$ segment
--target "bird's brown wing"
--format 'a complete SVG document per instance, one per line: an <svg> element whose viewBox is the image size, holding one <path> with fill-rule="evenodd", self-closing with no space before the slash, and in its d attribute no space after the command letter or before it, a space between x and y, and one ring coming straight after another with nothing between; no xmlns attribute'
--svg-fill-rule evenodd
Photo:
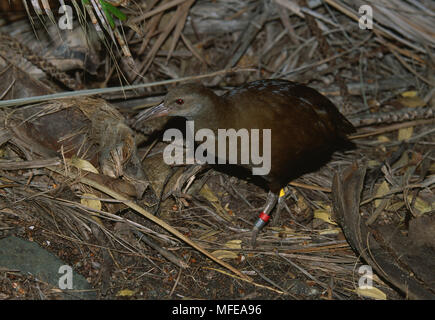
<svg viewBox="0 0 435 320"><path fill-rule="evenodd" d="M253 106L254 109L258 108L278 108L278 113L282 107L289 112L295 112L297 108L311 108L317 115L319 120L336 132L337 136L343 138L347 135L356 131L353 125L341 114L333 103L327 98L314 89L304 85L286 80L275 79L273 80L263 80L251 82L227 92L223 97L229 100L236 106ZM269 116L265 112L258 111L259 114L263 113L266 117ZM245 110L246 114L251 110Z"/></svg>

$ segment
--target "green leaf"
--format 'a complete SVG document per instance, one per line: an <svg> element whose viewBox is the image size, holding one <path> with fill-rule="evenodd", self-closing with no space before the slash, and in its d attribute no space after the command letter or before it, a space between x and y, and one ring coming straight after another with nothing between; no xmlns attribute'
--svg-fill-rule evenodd
<svg viewBox="0 0 435 320"><path fill-rule="evenodd" d="M115 22L114 22L112 14L122 21L126 20L126 15L117 8L109 3L103 0L100 0L100 3L108 21L113 30L114 27L115 29Z"/></svg>
<svg viewBox="0 0 435 320"><path fill-rule="evenodd" d="M103 0L100 0L104 2L105 2L108 9L112 14L116 16L119 20L124 21L126 20L126 15L120 10L116 7L108 3Z"/></svg>

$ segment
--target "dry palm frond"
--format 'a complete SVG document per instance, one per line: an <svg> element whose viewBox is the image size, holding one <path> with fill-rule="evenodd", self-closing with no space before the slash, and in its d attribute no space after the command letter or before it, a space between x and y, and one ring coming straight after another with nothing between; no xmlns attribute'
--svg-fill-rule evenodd
<svg viewBox="0 0 435 320"><path fill-rule="evenodd" d="M373 9L373 26L375 30L388 37L396 40L412 48L421 52L425 52L424 44L435 47L435 16L434 11L414 1L407 2L400 0L360 1L326 0L327 3L358 22L360 16L357 11L361 6L369 4Z"/></svg>

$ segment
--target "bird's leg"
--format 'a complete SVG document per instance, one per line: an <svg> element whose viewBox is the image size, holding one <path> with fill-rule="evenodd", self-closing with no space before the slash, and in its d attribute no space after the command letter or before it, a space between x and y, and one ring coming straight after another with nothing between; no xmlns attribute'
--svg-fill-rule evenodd
<svg viewBox="0 0 435 320"><path fill-rule="evenodd" d="M259 232L264 226L270 218L270 214L272 210L275 206L278 198L278 195L270 191L269 191L266 202L266 205L263 211L261 212L259 217L254 226L252 231L251 244L252 247L255 247L256 239L257 235Z"/></svg>
<svg viewBox="0 0 435 320"><path fill-rule="evenodd" d="M277 203L276 208L276 210L274 214L274 220L272 225L275 226L277 222L280 218L280 213L282 209L285 205L285 199L287 188L284 188L280 190L280 192Z"/></svg>

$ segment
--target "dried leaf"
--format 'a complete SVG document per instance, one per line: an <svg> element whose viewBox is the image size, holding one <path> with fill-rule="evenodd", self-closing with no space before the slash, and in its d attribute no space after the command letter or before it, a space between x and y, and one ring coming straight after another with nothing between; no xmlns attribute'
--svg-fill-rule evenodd
<svg viewBox="0 0 435 320"><path fill-rule="evenodd" d="M238 258L238 254L235 252L224 250L217 250L213 252L212 251L212 255L221 260L224 259L236 259Z"/></svg>
<svg viewBox="0 0 435 320"><path fill-rule="evenodd" d="M323 201L314 201L314 203L320 207L325 210L331 211L331 204L329 202Z"/></svg>
<svg viewBox="0 0 435 320"><path fill-rule="evenodd" d="M413 127L409 127L407 128L403 128L399 129L398 134L398 141L403 141L407 140L411 138L413 133Z"/></svg>
<svg viewBox="0 0 435 320"><path fill-rule="evenodd" d="M410 108L422 107L426 105L426 104L422 98L421 100L421 98L417 96L415 97L398 98L397 101L404 106Z"/></svg>
<svg viewBox="0 0 435 320"><path fill-rule="evenodd" d="M84 198L81 198L81 203L82 205L94 210L101 210L102 206L101 201L94 195L89 193L85 193L81 196ZM103 224L100 218L96 216L92 216L92 217L99 225L103 225Z"/></svg>
<svg viewBox="0 0 435 320"><path fill-rule="evenodd" d="M389 188L387 181L384 180L380 185L378 188L376 192L376 197L380 197L380 199L377 199L374 201L376 209L381 203L382 201L382 196L383 196L387 193L388 193L390 189Z"/></svg>
<svg viewBox="0 0 435 320"><path fill-rule="evenodd" d="M330 224L337 225L332 219L331 214L331 212L323 209L318 209L314 210L314 218L320 219Z"/></svg>
<svg viewBox="0 0 435 320"><path fill-rule="evenodd" d="M81 200L81 204L85 206L94 210L101 210L102 207L101 202L95 195L87 193L82 194L83 198Z"/></svg>
<svg viewBox="0 0 435 320"><path fill-rule="evenodd" d="M423 214L429 212L433 210L435 210L435 203L430 204L419 197L417 197L414 201L414 207L418 212L419 214ZM411 204L413 200L413 196L412 195L408 195L407 198L408 202Z"/></svg>
<svg viewBox="0 0 435 320"><path fill-rule="evenodd" d="M225 245L227 248L234 249L241 249L241 243L242 241L237 239L236 240L232 240L228 241Z"/></svg>
<svg viewBox="0 0 435 320"><path fill-rule="evenodd" d="M402 201L398 201L398 202L393 203L387 206L386 209L386 210L391 211L396 211L403 207L406 204Z"/></svg>
<svg viewBox="0 0 435 320"><path fill-rule="evenodd" d="M133 296L135 293L135 291L127 289L123 289L125 290L120 290L116 295L116 296L125 297Z"/></svg>
<svg viewBox="0 0 435 320"><path fill-rule="evenodd" d="M400 94L403 96L401 97L410 98L416 97L418 92L414 90L412 91L406 91Z"/></svg>
<svg viewBox="0 0 435 320"><path fill-rule="evenodd" d="M99 173L97 169L88 161L80 158L74 157L72 157L69 161L70 164L75 167L82 170L91 172L97 174Z"/></svg>
<svg viewBox="0 0 435 320"><path fill-rule="evenodd" d="M228 221L232 221L232 216L223 208L219 200L211 190L207 184L206 184L200 189L200 194L209 201L216 210L217 213L223 218Z"/></svg>
<svg viewBox="0 0 435 320"><path fill-rule="evenodd" d="M321 208L319 209L314 210L314 218L320 219L330 224L336 225L336 224L332 219L331 215L332 211L331 205L327 202L323 201L315 201L315 203Z"/></svg>
<svg viewBox="0 0 435 320"><path fill-rule="evenodd" d="M378 300L386 300L387 298L386 294L377 288L376 287L372 287L370 288L357 288L356 291L357 294L362 296Z"/></svg>
<svg viewBox="0 0 435 320"><path fill-rule="evenodd" d="M379 166L381 163L379 161L375 160L369 160L367 163L367 164L370 168L374 168Z"/></svg>
<svg viewBox="0 0 435 320"><path fill-rule="evenodd" d="M377 137L377 140L380 142L390 142L391 140L387 137L383 135L381 135Z"/></svg>
<svg viewBox="0 0 435 320"><path fill-rule="evenodd" d="M303 196L298 196L297 203L297 208L301 211L302 211L308 208L309 207Z"/></svg>
<svg viewBox="0 0 435 320"><path fill-rule="evenodd" d="M209 201L212 202L218 202L218 199L211 190L207 184L206 183L200 191L200 194Z"/></svg>
<svg viewBox="0 0 435 320"><path fill-rule="evenodd" d="M332 229L328 229L319 231L319 235L335 235L340 233L341 231L341 229L339 228L330 228Z"/></svg>
<svg viewBox="0 0 435 320"><path fill-rule="evenodd" d="M400 159L395 162L392 166L393 169L400 168L406 166L409 162L409 157L407 152L404 152L400 158Z"/></svg>

